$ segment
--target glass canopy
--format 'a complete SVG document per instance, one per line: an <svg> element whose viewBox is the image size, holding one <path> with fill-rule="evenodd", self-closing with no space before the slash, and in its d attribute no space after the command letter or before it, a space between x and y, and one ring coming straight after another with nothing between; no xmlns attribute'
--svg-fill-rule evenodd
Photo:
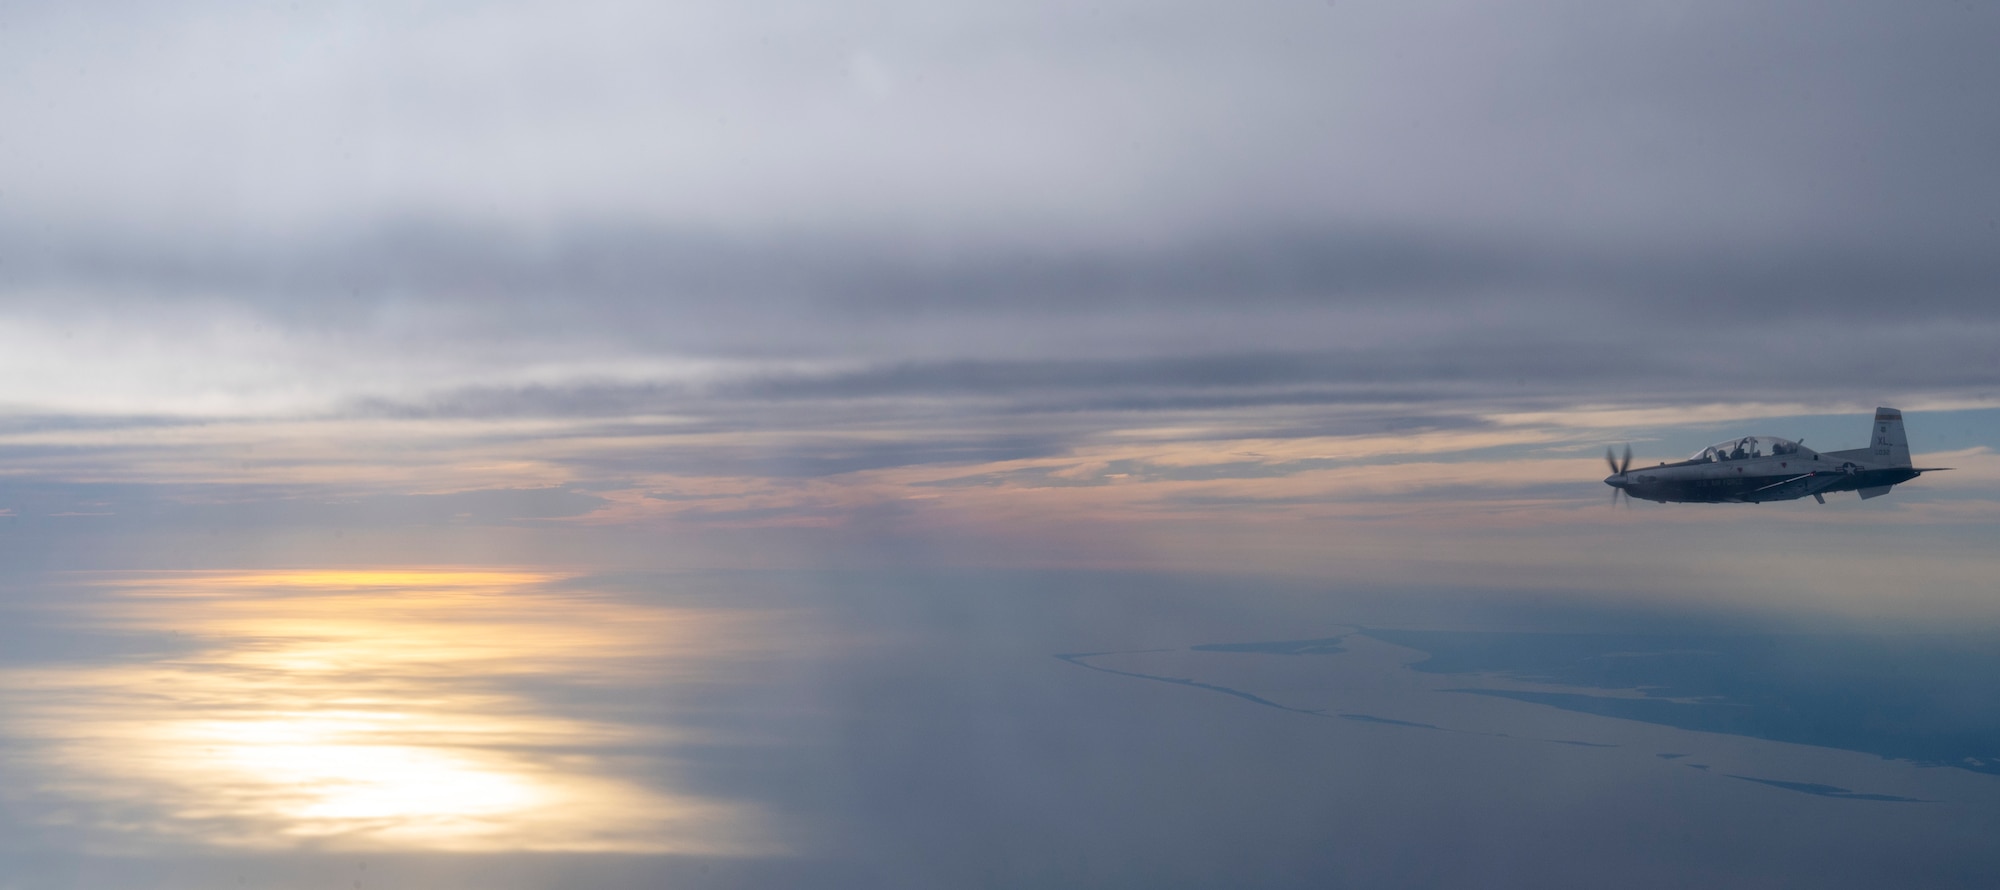
<svg viewBox="0 0 2000 890"><path fill-rule="evenodd" d="M1799 454L1809 455L1813 453L1796 442L1782 438L1766 436L1751 436L1730 440L1712 445L1693 455L1690 459L1697 462L1725 461Z"/></svg>

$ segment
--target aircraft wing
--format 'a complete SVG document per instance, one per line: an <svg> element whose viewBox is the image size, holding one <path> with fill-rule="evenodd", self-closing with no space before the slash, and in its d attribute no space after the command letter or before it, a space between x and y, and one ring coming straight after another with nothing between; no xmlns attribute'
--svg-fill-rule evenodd
<svg viewBox="0 0 2000 890"><path fill-rule="evenodd" d="M1769 491L1783 487L1805 479L1809 479L1816 475L1815 473L1805 473L1774 483L1752 490L1753 494Z"/></svg>
<svg viewBox="0 0 2000 890"><path fill-rule="evenodd" d="M1743 496L1743 500L1768 501L1800 498L1825 492L1852 480L1852 474L1837 471L1817 471L1794 476L1753 490Z"/></svg>

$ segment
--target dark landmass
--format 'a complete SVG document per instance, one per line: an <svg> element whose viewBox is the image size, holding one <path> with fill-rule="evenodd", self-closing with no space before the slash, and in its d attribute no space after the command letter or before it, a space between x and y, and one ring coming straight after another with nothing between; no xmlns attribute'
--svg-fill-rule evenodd
<svg viewBox="0 0 2000 890"><path fill-rule="evenodd" d="M1192 646L1191 650L1200 651L1270 654L1279 655L1308 655L1335 654L1347 651L1340 644L1344 636L1310 640L1234 643L1217 643Z"/></svg>
<svg viewBox="0 0 2000 890"><path fill-rule="evenodd" d="M1355 713L1341 713L1336 716L1349 720L1395 726L1436 730L1443 730L1444 728L1432 724L1386 718L1371 715Z"/></svg>
<svg viewBox="0 0 2000 890"><path fill-rule="evenodd" d="M2000 776L2000 639L1957 635L1767 634L1584 634L1410 631L1370 628L1366 635L1429 655L1411 668L1428 673L1494 675L1535 683L1594 689L1637 690L1643 697L1612 697L1587 693L1466 689L1450 691L1512 699L1579 712L1688 729L1857 751L1929 766L1949 766Z"/></svg>
<svg viewBox="0 0 2000 890"><path fill-rule="evenodd" d="M1731 774L1729 777L1796 792L1840 799L1889 802L1928 802L1921 799L1890 795L1855 792L1841 787L1821 784L1784 781Z"/></svg>
<svg viewBox="0 0 2000 890"><path fill-rule="evenodd" d="M1287 706L1248 692L1224 686L1206 683L1187 678L1172 677L1120 670L1090 664L1085 659L1099 655L1120 653L1068 653L1053 656L1074 665L1096 671L1207 690L1224 694L1264 706L1292 712L1322 716L1326 716L1317 710Z"/></svg>

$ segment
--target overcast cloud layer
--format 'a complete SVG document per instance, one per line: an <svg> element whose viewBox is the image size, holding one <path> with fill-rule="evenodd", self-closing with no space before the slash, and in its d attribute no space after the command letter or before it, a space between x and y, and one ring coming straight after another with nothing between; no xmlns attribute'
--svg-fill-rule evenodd
<svg viewBox="0 0 2000 890"><path fill-rule="evenodd" d="M1755 397L1982 395L1993 385L2000 180L1990 173L2000 114L1984 97L2000 15L1979 6L1314 4L945 7L880 3L788 7L452 5L406 8L98 5L13 9L1 38L0 107L13 123L0 145L0 284L6 290L7 402L45 412L200 413L531 409L538 387L725 383L722 391L838 395L1093 392L1115 377L1159 400L1258 381L1302 388L1373 382L1486 397L1479 384L1516 379L1562 401L1678 400L1741 384Z"/></svg>

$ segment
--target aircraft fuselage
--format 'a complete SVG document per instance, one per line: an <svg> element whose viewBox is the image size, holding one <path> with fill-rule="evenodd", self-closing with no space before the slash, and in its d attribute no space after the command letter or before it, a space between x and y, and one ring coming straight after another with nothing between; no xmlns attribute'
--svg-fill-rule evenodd
<svg viewBox="0 0 2000 890"><path fill-rule="evenodd" d="M1810 454L1702 463L1687 461L1629 470L1621 481L1616 474L1605 481L1633 497L1662 502L1750 503L1791 500L1818 494L1884 488L1916 478L1921 472L1910 467L1870 469L1851 460L1835 459L1835 455Z"/></svg>
<svg viewBox="0 0 2000 890"><path fill-rule="evenodd" d="M1633 497L1661 502L1750 503L1790 500L1811 496L1824 502L1824 494L1856 490L1864 499L1886 494L1892 486L1915 478L1930 468L1913 468L1900 410L1883 408L1876 410L1869 447L1821 454L1789 440L1766 436L1746 437L1713 445L1688 460L1641 468L1629 468L1630 449L1624 467L1613 461L1613 474L1603 481Z"/></svg>

